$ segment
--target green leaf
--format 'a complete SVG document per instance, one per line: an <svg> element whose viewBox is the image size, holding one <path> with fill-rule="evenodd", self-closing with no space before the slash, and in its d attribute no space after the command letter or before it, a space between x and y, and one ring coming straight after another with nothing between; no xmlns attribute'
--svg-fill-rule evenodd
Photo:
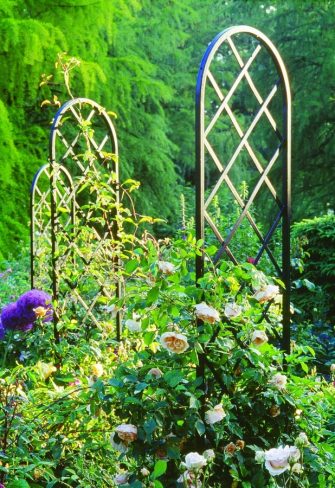
<svg viewBox="0 0 335 488"><path fill-rule="evenodd" d="M166 472L167 468L167 461L163 460L158 460L155 464L153 473L151 474L152 479L155 479L161 476Z"/></svg>
<svg viewBox="0 0 335 488"><path fill-rule="evenodd" d="M146 300L148 306L152 304L158 299L160 288L157 286L155 286L148 292Z"/></svg>
<svg viewBox="0 0 335 488"><path fill-rule="evenodd" d="M8 488L30 488L30 486L27 481L23 480L24 479L20 479L18 480L14 480L10 482L6 485L7 487Z"/></svg>
<svg viewBox="0 0 335 488"><path fill-rule="evenodd" d="M179 384L183 378L183 373L179 371L168 371L168 372L164 374L164 379L168 384L169 386L173 388Z"/></svg>
<svg viewBox="0 0 335 488"><path fill-rule="evenodd" d="M195 422L195 427L199 435L201 436L205 433L206 429L205 425L202 420L198 419L196 423Z"/></svg>

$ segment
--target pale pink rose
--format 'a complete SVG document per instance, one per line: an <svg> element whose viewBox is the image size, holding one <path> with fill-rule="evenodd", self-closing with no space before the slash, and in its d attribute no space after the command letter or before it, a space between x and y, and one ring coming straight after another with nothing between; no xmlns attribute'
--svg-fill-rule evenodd
<svg viewBox="0 0 335 488"><path fill-rule="evenodd" d="M270 384L274 386L279 390L284 390L286 386L287 382L287 378L286 376L279 373L276 373L269 382Z"/></svg>
<svg viewBox="0 0 335 488"><path fill-rule="evenodd" d="M129 477L128 473L120 473L114 477L114 481L116 485L124 485L128 483L128 479Z"/></svg>
<svg viewBox="0 0 335 488"><path fill-rule="evenodd" d="M205 422L210 425L212 425L222 420L226 415L223 408L222 404L217 404L214 408L209 410L205 412Z"/></svg>
<svg viewBox="0 0 335 488"><path fill-rule="evenodd" d="M211 323L212 324L216 322L220 321L220 316L218 311L204 302L201 303L196 305L195 306L195 313L197 318L205 322Z"/></svg>
<svg viewBox="0 0 335 488"><path fill-rule="evenodd" d="M207 461L205 457L196 452L190 452L192 453L188 453L185 457L185 465L188 471L196 471L200 469L206 465Z"/></svg>
<svg viewBox="0 0 335 488"><path fill-rule="evenodd" d="M230 318L234 318L238 316L242 313L243 308L234 302L231 302L226 305L224 311L225 316L230 319Z"/></svg>
<svg viewBox="0 0 335 488"><path fill-rule="evenodd" d="M158 368L153 368L149 370L148 373L149 374L156 377L157 379L161 377L163 375L162 371Z"/></svg>
<svg viewBox="0 0 335 488"><path fill-rule="evenodd" d="M116 427L116 432L121 440L126 443L132 442L136 440L137 438L137 428L135 425L129 424L122 424Z"/></svg>
<svg viewBox="0 0 335 488"><path fill-rule="evenodd" d="M252 336L251 340L254 345L259 346L267 342L268 342L268 338L264 330L255 330L252 335Z"/></svg>
<svg viewBox="0 0 335 488"><path fill-rule="evenodd" d="M160 342L163 347L164 348L171 352L178 354L180 354L187 350L189 346L186 335L175 333L177 332L166 332L161 335Z"/></svg>
<svg viewBox="0 0 335 488"><path fill-rule="evenodd" d="M157 263L159 271L160 271L164 274L170 275L174 273L176 269L175 270L175 266L171 263L166 261L158 261L158 263Z"/></svg>
<svg viewBox="0 0 335 488"><path fill-rule="evenodd" d="M281 474L290 468L290 461L297 461L300 456L300 451L294 446L288 446L282 447L277 448L273 448L265 452L265 466L273 477Z"/></svg>
<svg viewBox="0 0 335 488"><path fill-rule="evenodd" d="M276 285L268 285L266 286L261 288L255 291L254 298L261 303L263 303L271 300L276 297L279 293L279 287Z"/></svg>

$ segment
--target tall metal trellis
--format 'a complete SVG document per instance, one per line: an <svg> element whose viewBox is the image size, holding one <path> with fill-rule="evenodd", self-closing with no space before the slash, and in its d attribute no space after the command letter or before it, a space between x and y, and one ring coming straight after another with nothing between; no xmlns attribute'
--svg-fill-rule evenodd
<svg viewBox="0 0 335 488"><path fill-rule="evenodd" d="M234 248L234 238L246 222L260 243L252 260L256 266L264 255L285 285L283 292L283 349L288 353L290 349L290 227L291 193L291 98L288 77L282 58L273 43L260 31L248 26L235 26L225 30L216 36L207 49L202 60L197 80L196 97L196 231L197 239L205 239L205 224L207 224L220 246L214 258L215 266L224 255L236 264L247 258L236 254ZM239 209L237 218L229 227L222 230L217 224L213 215L214 202L221 197L230 198ZM253 208L270 201L270 224L264 224L265 232L261 229L254 216ZM250 180L251 192L247 195L241 195L238 176L241 172L253 176ZM279 260L274 250L273 241L277 231L281 226L281 256ZM205 264L203 255L197 256L196 267L197 278L203 276ZM280 112L280 118L276 117L272 112Z"/></svg>
<svg viewBox="0 0 335 488"><path fill-rule="evenodd" d="M51 218L50 164L46 163L35 174L31 187L30 204L30 253L31 275L31 288L39 288L47 291L52 289L52 270L51 251L52 247ZM68 171L64 167L60 166L56 190L59 204L68 211L68 225L74 225L74 195L72 178Z"/></svg>
<svg viewBox="0 0 335 488"><path fill-rule="evenodd" d="M84 98L78 98L69 101L62 106L55 115L51 129L49 148L50 213L51 239L51 270L53 299L57 301L58 305L55 315L55 323L70 310L74 312L80 324L88 328L110 322L111 315L108 304L114 296L121 297L120 283L117 277L119 262L116 251L117 243L117 227L116 218L119 199L118 143L115 128L107 112L97 102ZM59 182L64 172L70 176L67 197L59 192ZM101 201L97 202L98 192L92 191L99 186L105 193L106 209ZM117 313L117 339L121 334L121 318ZM110 211L108 204L114 201L114 210ZM56 340L60 337L55 327Z"/></svg>

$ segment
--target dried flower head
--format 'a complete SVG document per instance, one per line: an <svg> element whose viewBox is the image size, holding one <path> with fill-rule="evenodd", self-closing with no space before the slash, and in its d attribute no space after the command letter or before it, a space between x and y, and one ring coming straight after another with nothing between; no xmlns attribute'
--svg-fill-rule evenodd
<svg viewBox="0 0 335 488"><path fill-rule="evenodd" d="M231 457L233 456L237 448L235 444L232 442L231 442L223 448L225 453L226 454Z"/></svg>

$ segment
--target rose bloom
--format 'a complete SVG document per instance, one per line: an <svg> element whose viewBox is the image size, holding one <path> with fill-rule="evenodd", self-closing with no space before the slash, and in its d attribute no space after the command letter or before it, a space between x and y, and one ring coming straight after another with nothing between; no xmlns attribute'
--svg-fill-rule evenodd
<svg viewBox="0 0 335 488"><path fill-rule="evenodd" d="M255 330L252 335L252 339L251 337L252 342L254 345L259 346L267 342L268 340L268 338L264 330Z"/></svg>
<svg viewBox="0 0 335 488"><path fill-rule="evenodd" d="M159 271L160 271L164 274L170 275L174 273L175 271L175 267L172 263L165 261L158 261L158 263L157 263Z"/></svg>
<svg viewBox="0 0 335 488"><path fill-rule="evenodd" d="M284 390L286 386L287 382L287 378L286 376L279 373L276 373L272 378L269 383L276 387L279 390Z"/></svg>
<svg viewBox="0 0 335 488"><path fill-rule="evenodd" d="M307 436L305 432L301 432L295 440L295 445L298 447L305 447L309 445L309 441Z"/></svg>
<svg viewBox="0 0 335 488"><path fill-rule="evenodd" d="M226 413L224 412L222 404L218 404L212 409L205 412L205 422L210 425L212 425L217 422L221 421L226 415Z"/></svg>
<svg viewBox="0 0 335 488"><path fill-rule="evenodd" d="M200 469L206 465L207 461L205 457L196 452L190 452L192 453L188 453L185 457L185 465L188 471L196 471Z"/></svg>
<svg viewBox="0 0 335 488"><path fill-rule="evenodd" d="M279 294L279 287L276 285L268 285L259 289L255 291L254 297L259 303L263 303L272 300L275 296Z"/></svg>
<svg viewBox="0 0 335 488"><path fill-rule="evenodd" d="M135 425L129 424L120 424L120 425L116 427L116 432L121 440L127 443L135 441L137 438L137 428Z"/></svg>
<svg viewBox="0 0 335 488"><path fill-rule="evenodd" d="M141 321L137 321L132 319L128 319L127 321L126 319L125 325L130 332L140 332L141 330Z"/></svg>
<svg viewBox="0 0 335 488"><path fill-rule="evenodd" d="M178 354L182 353L188 349L189 345L186 336L182 334L179 334L175 332L166 332L161 335L160 342L163 348L164 348L171 352Z"/></svg>
<svg viewBox="0 0 335 488"><path fill-rule="evenodd" d="M163 375L162 371L158 368L152 368L148 371L148 375L149 374L153 376L158 379L159 378Z"/></svg>
<svg viewBox="0 0 335 488"><path fill-rule="evenodd" d="M234 302L230 303L229 303L225 306L224 313L227 318L234 318L240 315L242 311L242 307L237 304Z"/></svg>
<svg viewBox="0 0 335 488"><path fill-rule="evenodd" d="M205 322L211 323L212 324L218 321L220 321L220 316L218 311L204 302L201 303L196 305L195 306L195 313L197 318Z"/></svg>
<svg viewBox="0 0 335 488"><path fill-rule="evenodd" d="M119 452L122 453L126 453L128 450L128 445L125 443L121 441L122 442L116 442L114 439L114 438L116 434L117 433L113 432L110 437L110 441L113 448Z"/></svg>
<svg viewBox="0 0 335 488"><path fill-rule="evenodd" d="M281 474L290 468L290 464L289 464L291 460L295 461L299 459L300 453L298 449L294 446L288 446L282 447L277 448L273 448L265 452L265 466L273 477Z"/></svg>
<svg viewBox="0 0 335 488"><path fill-rule="evenodd" d="M103 375L104 374L104 370L102 364L100 363L96 363L92 365L92 374L97 377L99 377Z"/></svg>

